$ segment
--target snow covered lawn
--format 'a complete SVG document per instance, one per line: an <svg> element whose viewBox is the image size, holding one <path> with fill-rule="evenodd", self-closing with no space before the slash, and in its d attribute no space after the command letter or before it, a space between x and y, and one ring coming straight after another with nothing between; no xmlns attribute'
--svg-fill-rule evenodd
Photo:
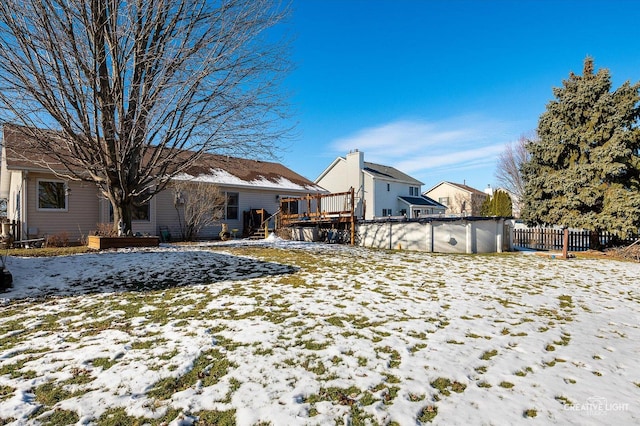
<svg viewBox="0 0 640 426"><path fill-rule="evenodd" d="M439 255L269 240L253 244L242 241L220 244L128 250L52 258L9 258L7 264L14 277L14 288L0 298L0 424L93 424L97 425L156 424L190 425L231 424L444 424L640 424L640 265L607 260L555 260L524 253L497 255Z"/></svg>

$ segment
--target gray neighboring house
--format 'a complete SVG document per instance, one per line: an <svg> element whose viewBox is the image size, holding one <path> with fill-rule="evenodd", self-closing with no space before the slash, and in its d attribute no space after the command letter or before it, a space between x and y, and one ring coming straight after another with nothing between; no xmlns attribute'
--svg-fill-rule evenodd
<svg viewBox="0 0 640 426"><path fill-rule="evenodd" d="M46 152L24 156L25 152L33 152L33 146L19 127L5 124L2 129L2 155L0 169L0 198L7 201L7 219L16 223L19 230L15 238L19 240L65 234L71 241L79 241L97 229L98 224L113 222L110 203L102 197L95 184L61 178L53 172L64 170L62 165L49 158L50 169L43 166L43 160L48 160ZM207 154L179 179L206 182L217 186L225 195L224 216L220 222L206 228L198 236L202 238L217 238L223 222L239 236L255 221L252 212L259 210L269 214L275 214L280 206L280 198L328 192L318 185L278 163ZM133 232L158 236L161 227L168 229L172 236L179 236L179 205L176 209L176 198L173 190L167 189L158 194L134 213Z"/></svg>
<svg viewBox="0 0 640 426"><path fill-rule="evenodd" d="M393 167L368 162L364 161L364 155L362 151L355 150L349 153L344 157L338 157L327 167L314 182L332 193L345 192L351 188L355 188L355 207L356 215L360 218L366 220L392 216L404 216L413 219L430 215L444 214L446 207L428 197L421 194L421 188L423 183Z"/></svg>

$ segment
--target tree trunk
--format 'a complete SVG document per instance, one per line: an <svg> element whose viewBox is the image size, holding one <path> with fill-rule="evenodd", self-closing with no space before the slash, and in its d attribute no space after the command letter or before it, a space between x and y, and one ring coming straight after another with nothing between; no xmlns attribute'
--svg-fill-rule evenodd
<svg viewBox="0 0 640 426"><path fill-rule="evenodd" d="M133 235L132 228L132 202L123 202L115 205L112 203L114 214L113 221L114 219L114 231L120 236L129 236Z"/></svg>

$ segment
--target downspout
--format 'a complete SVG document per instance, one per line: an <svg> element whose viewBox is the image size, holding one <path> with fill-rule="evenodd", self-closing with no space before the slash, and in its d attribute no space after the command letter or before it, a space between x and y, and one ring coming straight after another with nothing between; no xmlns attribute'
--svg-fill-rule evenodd
<svg viewBox="0 0 640 426"><path fill-rule="evenodd" d="M19 190L20 198L20 205L17 219L20 226L20 239L28 238L27 217L27 209L28 187L28 178L29 172L25 170L22 179L21 189Z"/></svg>

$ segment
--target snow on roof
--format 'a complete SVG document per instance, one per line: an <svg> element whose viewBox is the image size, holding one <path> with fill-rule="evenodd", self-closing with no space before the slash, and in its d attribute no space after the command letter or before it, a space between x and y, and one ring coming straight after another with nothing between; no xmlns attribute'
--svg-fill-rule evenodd
<svg viewBox="0 0 640 426"><path fill-rule="evenodd" d="M179 175L174 178L176 180L184 180L196 182L202 182L213 183L218 185L231 186L254 187L301 191L324 192L322 188L317 185L310 183L306 184L302 182L295 183L283 176L277 176L270 179L259 174L255 179L247 180L241 178L223 169L217 168L215 169L210 169L208 174L199 174L195 176L185 173Z"/></svg>

